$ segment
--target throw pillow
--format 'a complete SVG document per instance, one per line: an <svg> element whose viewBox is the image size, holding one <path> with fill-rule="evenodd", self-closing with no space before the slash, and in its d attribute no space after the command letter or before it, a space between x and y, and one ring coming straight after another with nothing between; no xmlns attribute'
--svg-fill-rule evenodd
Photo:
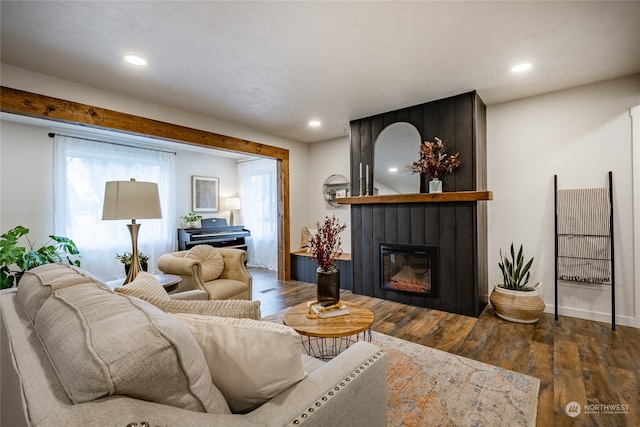
<svg viewBox="0 0 640 427"><path fill-rule="evenodd" d="M212 381L225 397L233 413L245 413L254 409L289 387L303 379L306 375L302 363L301 351L302 347L300 336L290 327L272 322L243 319L233 319L191 314L171 314L187 325L203 351L211 374Z"/></svg>
<svg viewBox="0 0 640 427"><path fill-rule="evenodd" d="M220 414L231 413L224 397L211 380L202 351L185 325L156 307L139 299L123 296L95 284L83 284L54 291L53 295L45 302L35 318L34 326L61 383L73 403L87 402L113 395L122 395L194 411Z"/></svg>
<svg viewBox="0 0 640 427"><path fill-rule="evenodd" d="M218 278L221 274L224 268L224 260L220 252L211 246L207 245L197 245L192 248L185 254L185 258L195 260L201 262L204 281L212 281Z"/></svg>
<svg viewBox="0 0 640 427"><path fill-rule="evenodd" d="M99 279L95 278L91 274L80 268L65 264L53 263L39 266L25 272L17 291L17 296L32 323L41 307L44 303L52 294L56 290L75 285L90 283L102 283Z"/></svg>
<svg viewBox="0 0 640 427"><path fill-rule="evenodd" d="M135 279L129 283L115 289L116 292L135 297L143 298L148 297L164 299L171 299L163 287L154 276L146 272L143 271L138 273Z"/></svg>

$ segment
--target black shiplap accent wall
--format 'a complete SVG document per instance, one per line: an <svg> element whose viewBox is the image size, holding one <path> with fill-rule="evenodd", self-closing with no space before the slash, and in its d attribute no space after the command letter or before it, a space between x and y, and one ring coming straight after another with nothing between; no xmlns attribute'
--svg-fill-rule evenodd
<svg viewBox="0 0 640 427"><path fill-rule="evenodd" d="M368 295L417 306L427 307L470 316L479 316L487 301L481 301L487 293L486 202L451 202L447 203L424 203L351 205L353 293ZM359 164L370 165L370 171L374 170L375 141L385 127L395 122L409 122L417 128L423 140L433 141L436 136L446 141L449 153L460 152L461 166L443 178L444 191L486 190L486 107L475 91L460 95L351 122L351 170L352 194L358 194ZM439 286L437 298L382 289L380 285L379 243L398 243L437 246L439 250Z"/></svg>

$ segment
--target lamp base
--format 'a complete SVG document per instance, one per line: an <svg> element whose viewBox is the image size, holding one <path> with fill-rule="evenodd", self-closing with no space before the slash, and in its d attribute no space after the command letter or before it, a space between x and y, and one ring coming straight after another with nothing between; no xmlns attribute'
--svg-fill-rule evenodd
<svg viewBox="0 0 640 427"><path fill-rule="evenodd" d="M132 261L126 278L122 285L125 285L133 281L136 277L138 273L142 270L139 259L137 243L137 239L140 226L140 224L136 224L134 219L131 224L127 224L131 236L132 244Z"/></svg>

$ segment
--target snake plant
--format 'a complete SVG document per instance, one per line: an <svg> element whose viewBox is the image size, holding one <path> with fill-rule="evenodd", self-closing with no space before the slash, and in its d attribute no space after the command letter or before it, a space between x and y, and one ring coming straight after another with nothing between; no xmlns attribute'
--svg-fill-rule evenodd
<svg viewBox="0 0 640 427"><path fill-rule="evenodd" d="M503 275L503 282L501 287L512 290L522 291L525 286L528 282L530 277L530 268L534 260L533 256L525 265L524 261L523 246L521 244L517 254L515 252L513 242L510 247L510 256L503 256L501 249L499 266Z"/></svg>

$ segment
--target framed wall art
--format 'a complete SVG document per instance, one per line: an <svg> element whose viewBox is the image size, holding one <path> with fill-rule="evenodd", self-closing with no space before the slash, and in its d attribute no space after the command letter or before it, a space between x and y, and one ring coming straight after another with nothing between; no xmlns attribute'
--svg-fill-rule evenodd
<svg viewBox="0 0 640 427"><path fill-rule="evenodd" d="M193 212L219 212L219 178L215 177L192 176L192 208Z"/></svg>

